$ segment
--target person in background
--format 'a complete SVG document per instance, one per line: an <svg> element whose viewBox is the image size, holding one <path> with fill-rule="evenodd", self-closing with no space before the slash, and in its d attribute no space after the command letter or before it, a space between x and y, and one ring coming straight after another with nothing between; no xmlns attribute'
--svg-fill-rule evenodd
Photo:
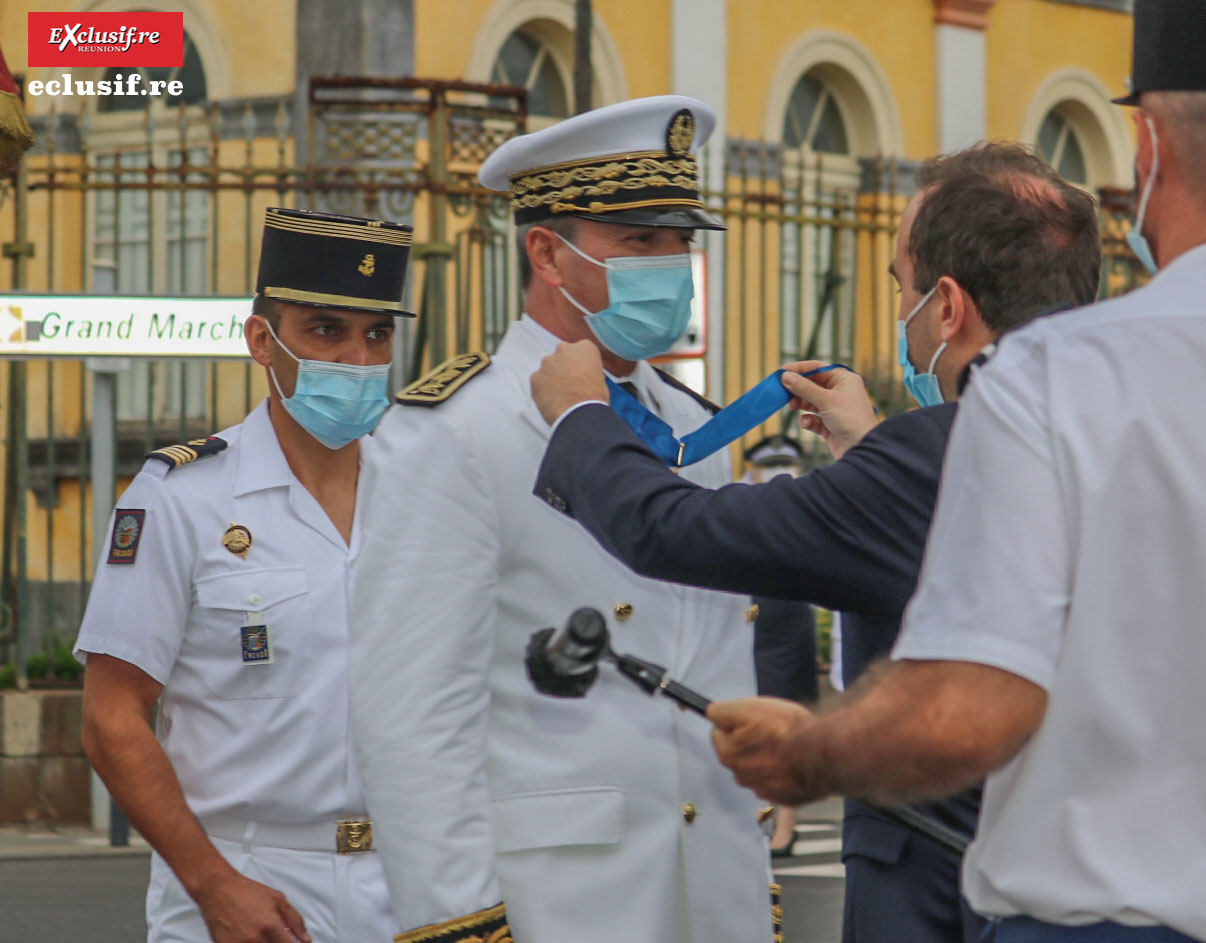
<svg viewBox="0 0 1206 943"><path fill-rule="evenodd" d="M784 600L771 597L753 597L750 612L754 628L754 657L758 694L792 700L811 707L818 702L816 622L811 604L794 600ZM740 481L749 484L763 483L781 475L797 477L804 473L803 450L796 439L779 434L762 438L744 452L746 470ZM792 806L777 806L769 848L772 858L790 857L796 834L796 808Z"/></svg>

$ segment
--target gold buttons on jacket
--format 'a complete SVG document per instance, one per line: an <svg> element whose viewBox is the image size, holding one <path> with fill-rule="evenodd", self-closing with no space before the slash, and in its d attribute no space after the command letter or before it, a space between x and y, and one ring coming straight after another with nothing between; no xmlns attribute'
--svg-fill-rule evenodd
<svg viewBox="0 0 1206 943"><path fill-rule="evenodd" d="M633 604L626 602L618 603L614 608L614 614L618 622L623 622L630 618L634 610Z"/></svg>
<svg viewBox="0 0 1206 943"><path fill-rule="evenodd" d="M691 824L695 820L697 813L696 807L691 803L685 803L682 807L682 812L684 820L687 824Z"/></svg>
<svg viewBox="0 0 1206 943"><path fill-rule="evenodd" d="M753 623L759 616L760 612L760 608L756 603L747 608L745 612L745 621L748 623Z"/></svg>
<svg viewBox="0 0 1206 943"><path fill-rule="evenodd" d="M772 804L761 808L756 819L759 824L764 824L768 822L774 817L775 808Z"/></svg>

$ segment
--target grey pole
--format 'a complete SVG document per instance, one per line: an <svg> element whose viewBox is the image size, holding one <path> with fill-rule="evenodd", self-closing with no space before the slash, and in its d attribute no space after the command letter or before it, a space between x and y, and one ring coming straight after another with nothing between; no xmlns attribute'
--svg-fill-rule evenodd
<svg viewBox="0 0 1206 943"><path fill-rule="evenodd" d="M116 479L115 393L117 373L129 369L130 361L116 358L89 358L84 362L92 377L92 403L90 468L92 477L94 556L98 561L107 536L108 520L115 503ZM92 821L95 828L108 827L111 846L129 846L129 824L93 770L92 777Z"/></svg>

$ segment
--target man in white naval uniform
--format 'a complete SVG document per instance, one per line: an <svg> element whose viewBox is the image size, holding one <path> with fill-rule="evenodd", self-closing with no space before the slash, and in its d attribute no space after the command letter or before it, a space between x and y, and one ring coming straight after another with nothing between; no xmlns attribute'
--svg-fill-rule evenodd
<svg viewBox="0 0 1206 943"><path fill-rule="evenodd" d="M347 665L348 574L359 550L363 508L356 510L361 447L387 405L388 366L411 237L410 228L372 220L272 208L266 218L256 297L244 332L253 358L267 369L270 395L242 423L214 436L154 452L119 502L77 642L79 657L86 658L83 745L118 804L154 849L147 905L148 943L295 943L353 943L386 938L397 932L348 736ZM157 702L157 738L147 723Z"/></svg>
<svg viewBox="0 0 1206 943"><path fill-rule="evenodd" d="M485 162L479 178L490 188L512 190L524 262L526 314L508 330L497 354L457 357L405 390L380 427L364 479L372 509L354 579L351 659L353 731L395 911L406 929L398 941L506 939L506 919L517 942L756 943L774 937L767 851L757 798L736 786L710 753L708 724L663 699L650 699L614 672L603 671L585 698L557 699L536 692L524 671L525 648L535 630L563 624L573 609L590 605L608 614L614 647L666 666L672 676L714 697L753 692L752 637L743 599L639 579L597 546L574 522L530 494L549 431L529 395L529 377L560 342L594 338L609 370L681 436L705 423L711 413L690 393L643 361L668 349L684 330L692 292L688 250L694 228L723 228L703 210L693 156L715 123L710 108L692 99L666 95L603 108L506 143ZM701 484L718 488L732 477L723 452L682 472Z"/></svg>

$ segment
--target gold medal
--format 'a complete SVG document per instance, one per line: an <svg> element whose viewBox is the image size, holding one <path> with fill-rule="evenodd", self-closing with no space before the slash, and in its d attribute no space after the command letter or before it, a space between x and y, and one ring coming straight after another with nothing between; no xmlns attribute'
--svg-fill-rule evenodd
<svg viewBox="0 0 1206 943"><path fill-rule="evenodd" d="M223 547L233 554L245 559L248 551L252 544L252 536L250 530L245 526L231 522L230 526L223 535L222 542Z"/></svg>

